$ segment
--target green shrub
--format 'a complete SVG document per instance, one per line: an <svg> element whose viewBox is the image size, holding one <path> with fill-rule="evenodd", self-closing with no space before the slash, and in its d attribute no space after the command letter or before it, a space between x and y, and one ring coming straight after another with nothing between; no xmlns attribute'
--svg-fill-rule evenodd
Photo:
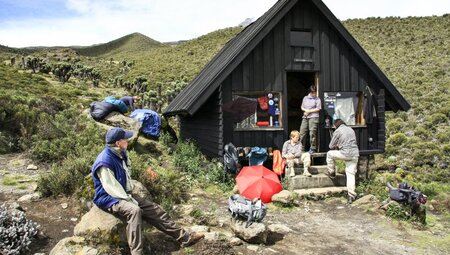
<svg viewBox="0 0 450 255"><path fill-rule="evenodd" d="M394 204L390 204L387 209L386 212L386 216L390 217L391 218L402 220L409 220L409 214L405 212L405 210L402 206Z"/></svg>
<svg viewBox="0 0 450 255"><path fill-rule="evenodd" d="M428 131L423 127L417 127L414 131L414 135L417 136L418 136L424 139L428 138L429 132L430 131Z"/></svg>
<svg viewBox="0 0 450 255"><path fill-rule="evenodd" d="M386 182L384 178L380 178L381 176L375 173L368 180L364 180L358 183L358 184L356 188L356 192L359 194L363 193L366 194L372 194L376 196L379 200L383 200L387 198L389 195L386 186Z"/></svg>
<svg viewBox="0 0 450 255"><path fill-rule="evenodd" d="M208 184L218 185L226 190L231 190L233 185L233 181L226 175L222 164L215 160L211 161L207 160L203 155L198 149L194 143L190 141L179 141L176 150L173 155L172 160L173 164L181 171L186 173L193 178L203 183Z"/></svg>
<svg viewBox="0 0 450 255"><path fill-rule="evenodd" d="M62 161L51 166L50 172L40 175L38 181L38 190L45 196L55 196L60 194L71 195L77 190L82 188L84 184L84 178L90 174L92 165L97 155L102 149L104 145L100 144L80 153L72 154Z"/></svg>
<svg viewBox="0 0 450 255"><path fill-rule="evenodd" d="M134 151L130 151L128 152L132 165L132 171L131 178L140 182L146 187L147 187L154 201L162 206L166 211L171 211L174 204L177 204L187 199L187 193L190 187L189 183L187 183L187 179L184 174L171 168L170 165L161 166L159 161L146 154L139 154ZM156 178L152 178L147 169L149 168L157 174Z"/></svg>
<svg viewBox="0 0 450 255"><path fill-rule="evenodd" d="M442 131L444 132L439 132L436 137L439 141L441 143L446 144L444 143L449 143L450 141L450 130L446 130L446 132Z"/></svg>
<svg viewBox="0 0 450 255"><path fill-rule="evenodd" d="M442 113L435 113L430 116L430 122L435 125L442 123L447 123L449 118L444 114Z"/></svg>
<svg viewBox="0 0 450 255"><path fill-rule="evenodd" d="M395 134L394 134L389 137L387 142L391 144L396 146L400 146L406 143L408 139L406 135L402 133L397 133Z"/></svg>
<svg viewBox="0 0 450 255"><path fill-rule="evenodd" d="M401 131L404 125L404 121L403 120L399 118L394 118L396 119L389 119L387 122L387 128L389 133L396 133Z"/></svg>
<svg viewBox="0 0 450 255"><path fill-rule="evenodd" d="M59 113L54 117L42 113L38 122L39 123L37 133L31 137L33 142L30 150L34 158L41 161L50 162L55 162L59 160L63 160L70 155L84 150L88 150L104 143L103 133L94 122L79 114L76 110L71 109Z"/></svg>

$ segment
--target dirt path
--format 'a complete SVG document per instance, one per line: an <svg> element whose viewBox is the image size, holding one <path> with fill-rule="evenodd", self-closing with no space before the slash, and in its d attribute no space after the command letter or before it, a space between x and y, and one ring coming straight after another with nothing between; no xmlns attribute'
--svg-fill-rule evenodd
<svg viewBox="0 0 450 255"><path fill-rule="evenodd" d="M381 214L369 213L359 208L346 206L344 198L334 198L323 201L303 201L301 206L292 208L280 208L270 204L267 216L263 221L267 224L282 224L293 230L286 234L270 234L266 245L253 245L245 243L239 246L231 247L225 242L201 242L195 246L184 249L180 249L171 238L157 231L152 235L155 242L151 242L154 254L244 254L370 254L450 254L450 219L428 214L432 224L420 230L409 223L397 221L387 218ZM73 228L79 221L83 213L73 200L63 197L56 198L45 198L35 202L20 202L21 207L26 211L27 217L40 224L46 238L36 241L32 244L30 255L39 252L47 254L58 241L73 234ZM227 211L227 195L215 195L199 191L189 203L205 212L213 212L214 217L218 219L228 219L229 215ZM34 176L41 170L35 171L26 170L26 166L30 163L24 154L0 155L0 169L9 173L0 177L1 184L4 176L18 173ZM18 189L0 184L0 197L0 201L12 203L18 199L23 194L32 192L32 184L30 189ZM228 227L212 227L210 231L225 232L232 232ZM179 218L180 223L187 226L192 225Z"/></svg>
<svg viewBox="0 0 450 255"><path fill-rule="evenodd" d="M378 213L370 213L353 206L345 206L345 198L331 198L324 201L304 201L301 206L288 209L281 209L269 204L269 210L264 222L268 224L282 224L289 227L293 232L283 235L269 235L268 242L265 246L258 246L249 251L248 245L234 247L235 254L351 254L450 254L450 220L439 218L434 215L430 215L434 220L438 219L441 223L433 223L433 226L428 226L421 229L407 222L397 221ZM204 194L198 201L198 206L206 208L217 207L216 217L228 217L226 198L218 203L216 199Z"/></svg>

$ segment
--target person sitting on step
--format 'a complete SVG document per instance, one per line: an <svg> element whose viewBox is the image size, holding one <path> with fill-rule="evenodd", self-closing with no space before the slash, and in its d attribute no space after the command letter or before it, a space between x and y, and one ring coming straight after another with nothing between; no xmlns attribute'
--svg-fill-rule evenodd
<svg viewBox="0 0 450 255"><path fill-rule="evenodd" d="M282 153L282 157L286 160L287 166L286 177L295 177L294 164L303 164L304 168L303 175L310 177L311 175L308 170L310 166L311 162L311 155L307 152L302 153L302 144L300 141L300 135L297 130L293 130L290 134L290 140L286 141L283 146Z"/></svg>

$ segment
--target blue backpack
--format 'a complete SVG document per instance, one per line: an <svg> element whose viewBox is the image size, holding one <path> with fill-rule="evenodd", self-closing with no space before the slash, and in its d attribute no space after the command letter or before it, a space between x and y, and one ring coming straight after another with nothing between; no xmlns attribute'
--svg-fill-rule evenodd
<svg viewBox="0 0 450 255"><path fill-rule="evenodd" d="M159 114L149 109L135 109L130 115L130 117L136 119L142 123L142 125L141 132L152 136L158 137L160 136L161 120Z"/></svg>
<svg viewBox="0 0 450 255"><path fill-rule="evenodd" d="M104 102L106 102L114 105L121 113L125 113L128 112L128 108L123 101L120 100L115 98L114 96L109 96L105 98Z"/></svg>

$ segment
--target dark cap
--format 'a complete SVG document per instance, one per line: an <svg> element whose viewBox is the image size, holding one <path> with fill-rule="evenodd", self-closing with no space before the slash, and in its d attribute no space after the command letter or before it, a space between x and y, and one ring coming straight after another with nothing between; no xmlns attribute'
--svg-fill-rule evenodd
<svg viewBox="0 0 450 255"><path fill-rule="evenodd" d="M106 144L113 144L117 141L121 140L122 139L128 139L132 137L133 136L133 132L131 131L126 131L121 128L119 128L115 127L115 128L110 129L106 134L105 138Z"/></svg>

